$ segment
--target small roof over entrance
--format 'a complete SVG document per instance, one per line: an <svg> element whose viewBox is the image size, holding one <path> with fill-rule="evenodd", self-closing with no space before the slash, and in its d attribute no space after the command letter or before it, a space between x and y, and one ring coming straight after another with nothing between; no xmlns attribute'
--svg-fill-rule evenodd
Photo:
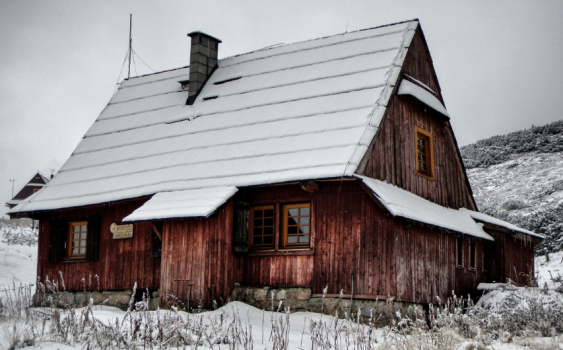
<svg viewBox="0 0 563 350"><path fill-rule="evenodd" d="M208 217L214 213L218 208L229 200L238 190L236 186L220 186L222 187L204 188L198 189L157 193L149 200L128 216L122 220L126 222L153 220L177 218L203 218Z"/></svg>

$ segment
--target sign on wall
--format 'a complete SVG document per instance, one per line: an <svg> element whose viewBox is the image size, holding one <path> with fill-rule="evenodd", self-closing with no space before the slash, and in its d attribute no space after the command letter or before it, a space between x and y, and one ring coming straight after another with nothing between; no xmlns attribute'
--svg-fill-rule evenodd
<svg viewBox="0 0 563 350"><path fill-rule="evenodd" d="M116 223L112 223L110 226L110 231L113 235L113 239L123 239L132 238L133 236L133 224L121 225L117 225Z"/></svg>

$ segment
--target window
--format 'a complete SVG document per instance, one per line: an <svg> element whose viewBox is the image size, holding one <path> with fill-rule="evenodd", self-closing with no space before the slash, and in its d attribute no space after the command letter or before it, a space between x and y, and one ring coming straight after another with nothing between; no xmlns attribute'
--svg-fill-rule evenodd
<svg viewBox="0 0 563 350"><path fill-rule="evenodd" d="M483 252L484 255L483 260L483 271L492 271L493 260L494 248L494 243L490 242L491 241L486 241L485 243L484 241Z"/></svg>
<svg viewBox="0 0 563 350"><path fill-rule="evenodd" d="M311 207L310 203L297 203L295 204L282 204L255 206L249 208L248 241L248 246L254 251L263 250L296 249L309 248L311 240Z"/></svg>
<svg viewBox="0 0 563 350"><path fill-rule="evenodd" d="M457 237L456 252L456 265L459 267L463 267L463 238L464 237L461 236Z"/></svg>
<svg viewBox="0 0 563 350"><path fill-rule="evenodd" d="M470 243L469 263L469 268L475 270L476 266L476 240L471 238Z"/></svg>
<svg viewBox="0 0 563 350"><path fill-rule="evenodd" d="M293 247L308 247L310 239L310 204L306 203L307 204L300 204L284 205L283 210L284 217L283 226L283 238L282 245L284 248Z"/></svg>
<svg viewBox="0 0 563 350"><path fill-rule="evenodd" d="M87 239L87 221L83 221L79 222L69 222L69 235L67 247L67 258L72 259L83 259L86 257Z"/></svg>
<svg viewBox="0 0 563 350"><path fill-rule="evenodd" d="M415 127L415 144L416 166L416 173L423 176L433 179L433 155L432 138L432 134L416 126Z"/></svg>
<svg viewBox="0 0 563 350"><path fill-rule="evenodd" d="M33 194L39 191L41 188L38 188L36 187L32 189L32 194Z"/></svg>
<svg viewBox="0 0 563 350"><path fill-rule="evenodd" d="M49 262L53 263L64 261L75 261L98 260L101 225L101 218L98 214L88 218L84 218L67 220L62 219L50 220L45 230L49 241Z"/></svg>
<svg viewBox="0 0 563 350"><path fill-rule="evenodd" d="M264 206L252 207L250 211L250 240L249 245L256 249L274 249L274 236L275 232L274 219L274 208L273 204L268 206Z"/></svg>

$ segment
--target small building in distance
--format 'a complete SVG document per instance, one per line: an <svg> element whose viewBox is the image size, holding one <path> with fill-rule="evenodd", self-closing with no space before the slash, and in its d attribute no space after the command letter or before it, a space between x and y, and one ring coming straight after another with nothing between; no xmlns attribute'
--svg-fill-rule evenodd
<svg viewBox="0 0 563 350"><path fill-rule="evenodd" d="M5 203L5 206L11 209L13 208L25 199L26 199L38 191L46 185L49 181L50 177L46 176L38 171L24 186L13 198Z"/></svg>

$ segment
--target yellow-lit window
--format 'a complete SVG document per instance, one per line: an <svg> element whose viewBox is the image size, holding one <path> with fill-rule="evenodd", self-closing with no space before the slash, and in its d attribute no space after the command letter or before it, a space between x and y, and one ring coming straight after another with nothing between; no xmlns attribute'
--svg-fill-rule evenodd
<svg viewBox="0 0 563 350"><path fill-rule="evenodd" d="M35 193L41 189L42 188L38 188L36 187L32 189L32 193Z"/></svg>
<svg viewBox="0 0 563 350"><path fill-rule="evenodd" d="M415 126L415 144L416 166L416 173L426 177L433 178L433 166L434 168L433 159L432 134L420 128Z"/></svg>
<svg viewBox="0 0 563 350"><path fill-rule="evenodd" d="M310 203L304 203L300 204L283 205L283 229L282 246L283 248L302 247L309 247L310 243Z"/></svg>
<svg viewBox="0 0 563 350"><path fill-rule="evenodd" d="M250 230L249 245L255 249L273 249L274 247L275 228L274 217L274 208L273 204L268 206L263 206L251 207L250 212Z"/></svg>
<svg viewBox="0 0 563 350"><path fill-rule="evenodd" d="M79 222L69 222L69 237L67 247L67 258L72 259L81 259L86 258L87 236L87 221L83 221Z"/></svg>

